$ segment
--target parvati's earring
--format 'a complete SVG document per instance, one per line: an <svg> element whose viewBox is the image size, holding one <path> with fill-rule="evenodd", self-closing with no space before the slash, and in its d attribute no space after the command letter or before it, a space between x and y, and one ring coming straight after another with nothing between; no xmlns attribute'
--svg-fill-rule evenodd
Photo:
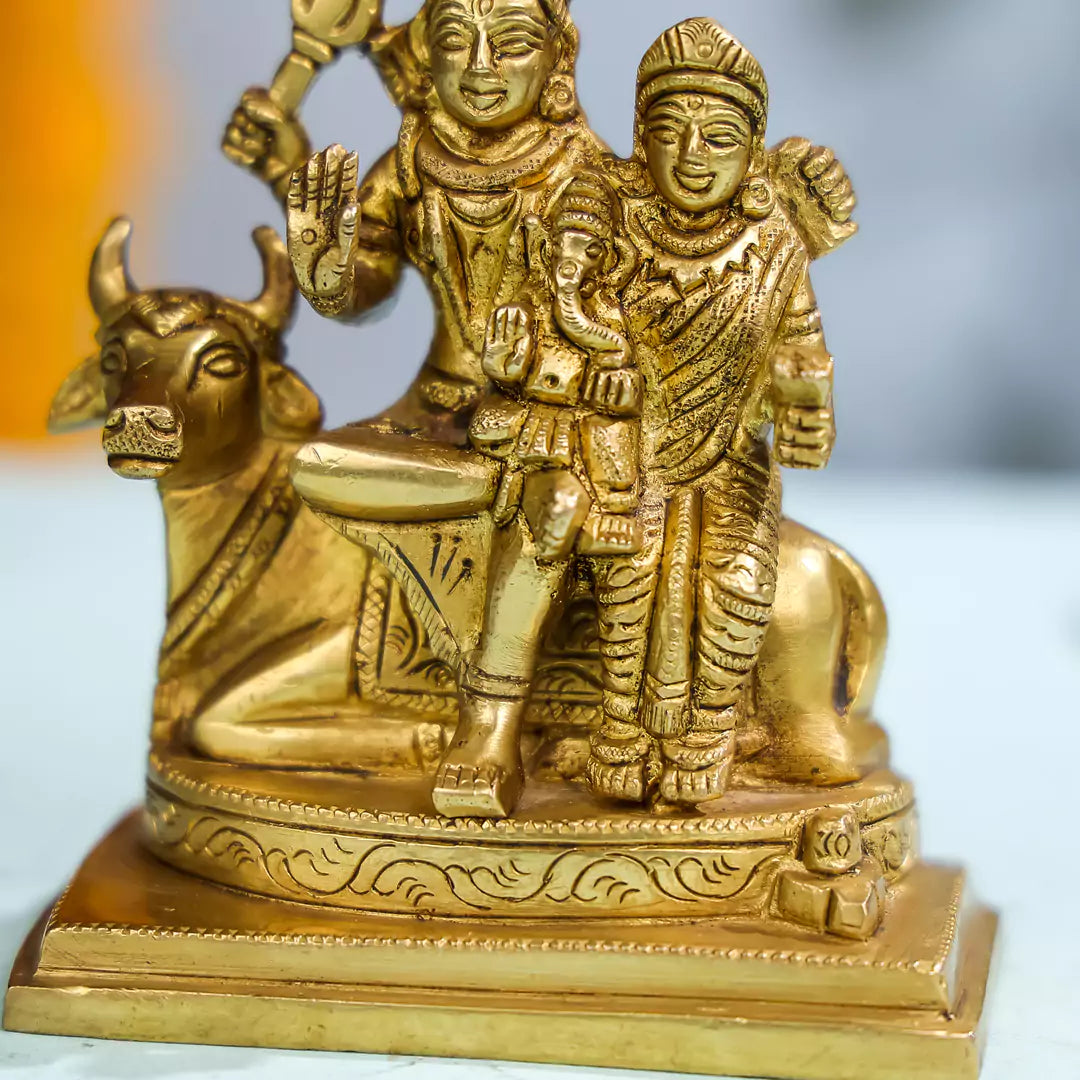
<svg viewBox="0 0 1080 1080"><path fill-rule="evenodd" d="M743 216L751 220L761 220L769 216L775 208L776 198L771 186L764 178L757 176L751 176L745 181L738 197L738 204Z"/></svg>

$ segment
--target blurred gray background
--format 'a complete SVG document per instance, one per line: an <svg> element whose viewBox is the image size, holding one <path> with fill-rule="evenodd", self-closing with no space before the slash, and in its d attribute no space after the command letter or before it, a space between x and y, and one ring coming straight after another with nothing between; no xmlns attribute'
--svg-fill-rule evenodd
<svg viewBox="0 0 1080 1080"><path fill-rule="evenodd" d="M595 129L620 153L630 149L635 68L643 52L666 26L691 15L712 14L745 42L761 59L772 86L771 140L797 133L835 148L857 183L862 234L816 268L815 279L838 372L839 468L873 470L996 468L1062 470L1080 467L1080 377L1074 325L1080 276L1080 212L1077 207L1080 2L1064 0L576 0L573 8L583 36L579 91ZM182 132L183 153L144 161L145 148L132 144L125 150L140 167L139 193L115 184L115 210L141 203L132 259L143 285L196 284L243 296L258 287L258 263L246 234L260 222L282 223L282 213L262 186L221 157L216 144L231 109L246 85L268 83L289 43L288 0L154 0L150 55L134 56L121 28L96 28L93 62L120 70L135 96L146 68L170 90L158 116L159 133ZM303 309L292 339L292 359L322 393L332 424L369 415L399 396L425 355L431 327L431 305L417 276L411 273L396 308L386 317L362 328L336 326ZM340 141L372 161L396 139L397 116L365 59L348 55L319 81L303 114L317 147ZM388 23L414 14L418 0L389 0Z"/></svg>

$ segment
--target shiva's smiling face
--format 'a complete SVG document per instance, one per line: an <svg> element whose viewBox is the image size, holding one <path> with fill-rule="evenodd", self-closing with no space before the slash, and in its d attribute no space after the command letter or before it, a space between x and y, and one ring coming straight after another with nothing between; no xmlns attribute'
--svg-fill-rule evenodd
<svg viewBox="0 0 1080 1080"><path fill-rule="evenodd" d="M444 108L458 121L476 129L501 130L523 121L536 111L545 85L557 61L557 41L554 29L539 0L434 0L428 30L433 82Z"/></svg>
<svg viewBox="0 0 1080 1080"><path fill-rule="evenodd" d="M753 146L753 130L750 119L742 109L726 99L715 95L695 92L680 92L661 97L649 107L645 117L644 146L650 174L657 189L663 198L680 210L692 214L712 211L731 201L738 191L749 169Z"/></svg>

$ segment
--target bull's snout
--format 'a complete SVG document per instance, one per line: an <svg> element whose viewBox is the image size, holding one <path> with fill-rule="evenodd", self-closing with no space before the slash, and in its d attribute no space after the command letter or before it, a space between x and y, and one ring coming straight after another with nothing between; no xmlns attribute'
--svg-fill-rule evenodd
<svg viewBox="0 0 1080 1080"><path fill-rule="evenodd" d="M106 419L103 432L103 448L109 459L110 466L121 475L131 478L159 478L169 471L181 457L183 446L182 424L173 411L165 406L127 406L113 409Z"/></svg>

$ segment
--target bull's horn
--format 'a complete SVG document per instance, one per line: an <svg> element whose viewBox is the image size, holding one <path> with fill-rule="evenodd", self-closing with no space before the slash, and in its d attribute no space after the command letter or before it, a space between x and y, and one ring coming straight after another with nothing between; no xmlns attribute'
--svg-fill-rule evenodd
<svg viewBox="0 0 1080 1080"><path fill-rule="evenodd" d="M94 311L103 322L107 322L119 306L125 304L136 291L127 271L127 245L132 229L131 221L120 216L110 224L96 249L92 260L89 282L89 294Z"/></svg>
<svg viewBox="0 0 1080 1080"><path fill-rule="evenodd" d="M296 296L296 291L291 260L285 245L273 228L264 226L254 230L253 237L262 257L264 273L264 290L258 298L244 305L249 312L273 331L281 331L288 323L293 313Z"/></svg>

